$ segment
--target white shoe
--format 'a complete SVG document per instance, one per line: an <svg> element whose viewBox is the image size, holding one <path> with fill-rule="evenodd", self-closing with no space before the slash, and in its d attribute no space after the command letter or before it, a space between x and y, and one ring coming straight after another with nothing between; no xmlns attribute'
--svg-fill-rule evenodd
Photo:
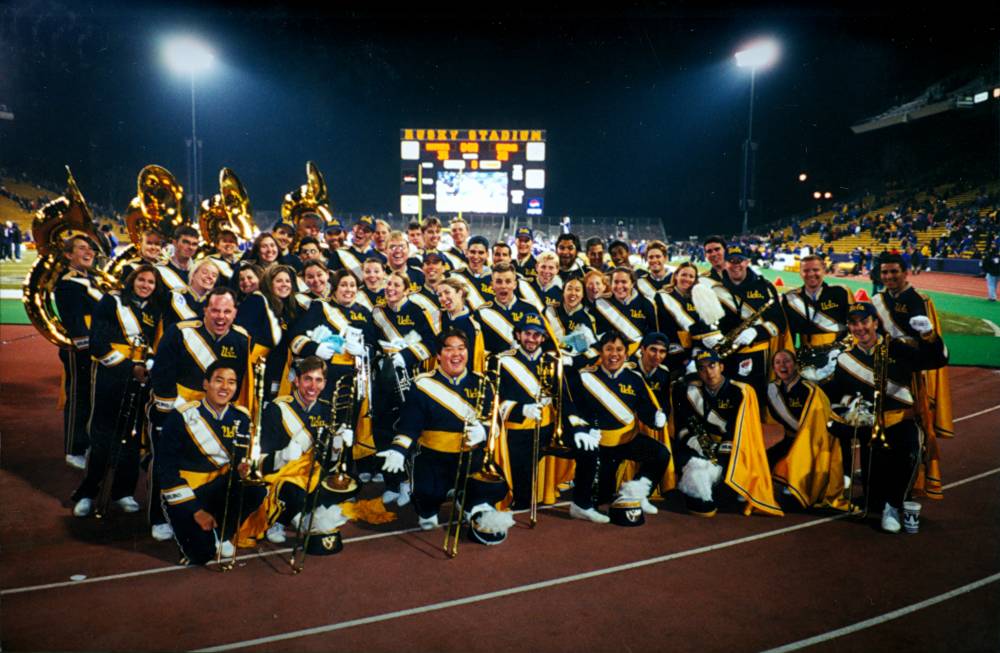
<svg viewBox="0 0 1000 653"><path fill-rule="evenodd" d="M427 518L418 518L419 527L423 530L427 531L435 529L439 525L438 516L434 514L434 516Z"/></svg>
<svg viewBox="0 0 1000 653"><path fill-rule="evenodd" d="M267 540L275 544L283 544L286 540L284 525L279 522L276 522L267 530L266 535Z"/></svg>
<svg viewBox="0 0 1000 653"><path fill-rule="evenodd" d="M217 553L221 553L221 558L232 558L235 554L235 548L231 541L222 541L217 547Z"/></svg>
<svg viewBox="0 0 1000 653"><path fill-rule="evenodd" d="M140 506L133 496L126 496L115 501L115 504L120 507L123 512L128 513L134 513L139 512Z"/></svg>
<svg viewBox="0 0 1000 653"><path fill-rule="evenodd" d="M572 518L591 521L595 523L609 523L610 519L608 516L601 513L594 508L585 509L576 505L575 503L571 503L569 513Z"/></svg>
<svg viewBox="0 0 1000 653"><path fill-rule="evenodd" d="M384 482L384 477L382 473L378 472L372 476L371 480L376 483L380 483Z"/></svg>
<svg viewBox="0 0 1000 653"><path fill-rule="evenodd" d="M898 533L901 529L901 527L899 511L887 503L886 503L882 513L881 526L882 530L891 533Z"/></svg>
<svg viewBox="0 0 1000 653"><path fill-rule="evenodd" d="M847 490L851 488L852 484L852 480L850 476L845 474L843 478L844 482L844 489Z"/></svg>
<svg viewBox="0 0 1000 653"><path fill-rule="evenodd" d="M86 470L86 455L66 455L65 458L66 463L71 467L81 470Z"/></svg>
<svg viewBox="0 0 1000 653"><path fill-rule="evenodd" d="M172 527L167 523L166 523L152 525L151 534L154 540L159 541L166 541L171 539L175 536Z"/></svg>
<svg viewBox="0 0 1000 653"><path fill-rule="evenodd" d="M651 515L657 514L659 512L657 507L656 507L650 502L648 498L641 498L641 508L643 513Z"/></svg>
<svg viewBox="0 0 1000 653"><path fill-rule="evenodd" d="M371 481L372 477L371 473L363 472L358 474L359 480L363 483L367 483Z"/></svg>
<svg viewBox="0 0 1000 653"><path fill-rule="evenodd" d="M399 494L397 501L397 506L402 507L410 503L411 499L411 484L408 482L402 482L400 485Z"/></svg>
<svg viewBox="0 0 1000 653"><path fill-rule="evenodd" d="M397 501L401 493L389 490L386 490L382 495L382 500L383 504L388 504Z"/></svg>
<svg viewBox="0 0 1000 653"><path fill-rule="evenodd" d="M74 516L79 517L86 517L92 512L92 499L88 498L82 498L74 505L73 512Z"/></svg>

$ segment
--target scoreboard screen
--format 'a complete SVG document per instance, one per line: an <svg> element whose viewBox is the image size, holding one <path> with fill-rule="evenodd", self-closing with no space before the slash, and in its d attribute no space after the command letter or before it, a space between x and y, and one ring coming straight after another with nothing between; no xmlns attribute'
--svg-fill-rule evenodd
<svg viewBox="0 0 1000 653"><path fill-rule="evenodd" d="M407 216L466 214L497 215L542 215L544 210L545 166L546 149L545 130L478 129L402 129L400 133L401 169L400 211Z"/></svg>

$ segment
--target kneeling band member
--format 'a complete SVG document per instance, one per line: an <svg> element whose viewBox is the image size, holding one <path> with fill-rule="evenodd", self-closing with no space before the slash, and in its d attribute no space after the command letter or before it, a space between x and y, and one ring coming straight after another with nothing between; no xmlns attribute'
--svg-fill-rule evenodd
<svg viewBox="0 0 1000 653"><path fill-rule="evenodd" d="M772 481L766 455L756 395L751 385L728 380L724 375L724 368L715 350L703 350L694 355L699 378L686 386L677 384L674 398L678 464L683 463L683 472L677 488L686 496L688 510L695 514L710 517L716 514L718 505L738 496L747 503L743 512L748 515L754 510L777 515L783 514L774 499Z"/></svg>
<svg viewBox="0 0 1000 653"><path fill-rule="evenodd" d="M239 477L245 477L250 467L244 460L250 441L251 419L246 409L230 403L239 388L237 368L229 361L219 360L208 366L203 380L204 400L187 403L172 411L166 420L157 452L156 472L159 476L164 511L172 528L184 559L192 564L205 564L218 555L228 557L234 549L228 541L250 515L254 515L264 500L267 489L260 486L243 486Z"/></svg>
<svg viewBox="0 0 1000 653"><path fill-rule="evenodd" d="M475 472L482 466L483 450L477 447L487 439L487 428L480 419L483 410L491 406L493 390L483 375L468 371L469 341L463 332L452 329L442 333L438 341L438 366L435 371L416 376L401 410L396 435L390 448L376 455L385 459L382 470L389 473L402 473L407 454L419 443L419 450L413 462L413 499L421 529L430 530L438 525L438 513L450 490L454 488L460 457L472 455L470 469ZM477 506L479 497L470 496L463 503L468 507Z"/></svg>
<svg viewBox="0 0 1000 653"><path fill-rule="evenodd" d="M645 495L641 500L642 510L647 514L655 514L659 510L649 502L648 497L655 483L659 482L669 465L671 454L667 445L641 433L641 428L660 429L666 425L666 416L632 363L627 363L627 342L621 334L611 331L602 336L598 343L600 359L598 364L582 369L573 392L580 414L592 427L591 436L599 440L598 458L580 458L577 462L576 483L588 484L583 479L593 479L596 471L595 466L599 463L598 504L611 502L618 465L625 460L631 460L639 464L635 479L645 483ZM575 516L573 507L591 509L590 501L585 505L575 496L570 515Z"/></svg>
<svg viewBox="0 0 1000 653"><path fill-rule="evenodd" d="M268 498L280 512L275 522L267 532L267 540L280 545L285 541L285 528L295 523L295 517L305 510L308 495L315 491L321 479L329 471L321 468L318 456L322 455L326 443L317 440L319 435L326 432L330 415L330 403L319 398L326 385L326 363L321 359L312 355L293 365L292 394L277 398L265 408L262 419L261 448L262 453L261 468L272 488Z"/></svg>

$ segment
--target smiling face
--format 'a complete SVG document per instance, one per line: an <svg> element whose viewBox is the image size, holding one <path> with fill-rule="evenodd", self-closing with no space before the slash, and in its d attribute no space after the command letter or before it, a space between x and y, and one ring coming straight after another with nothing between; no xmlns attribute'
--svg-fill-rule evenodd
<svg viewBox="0 0 1000 653"><path fill-rule="evenodd" d="M600 353L601 365L610 372L615 372L622 367L626 360L626 345L619 339L614 339L601 346Z"/></svg>
<svg viewBox="0 0 1000 653"><path fill-rule="evenodd" d="M905 289L907 281L907 271L903 269L899 263L881 263L880 268L881 281L887 290L897 292Z"/></svg>
<svg viewBox="0 0 1000 653"><path fill-rule="evenodd" d="M72 246L67 256L70 266L82 270L89 270L92 266L95 260L96 254L93 248L87 240L82 238L75 238L72 242Z"/></svg>
<svg viewBox="0 0 1000 653"><path fill-rule="evenodd" d="M276 236L269 238L264 238L259 241L259 250L260 263L266 266L276 261L279 255L279 244Z"/></svg>
<svg viewBox="0 0 1000 653"><path fill-rule="evenodd" d="M235 394L237 390L237 376L235 371L230 368L219 368L214 371L209 379L203 380L203 388L208 402L216 411L220 410L228 404Z"/></svg>
<svg viewBox="0 0 1000 653"><path fill-rule="evenodd" d="M214 287L217 281L219 274L219 270L212 264L206 263L198 266L198 268L192 273L190 283L191 288L197 295L203 295Z"/></svg>
<svg viewBox="0 0 1000 653"><path fill-rule="evenodd" d="M248 295L258 290L260 281L253 269L245 268L240 270L239 277L239 284L240 292L244 295Z"/></svg>
<svg viewBox="0 0 1000 653"><path fill-rule="evenodd" d="M294 384L300 396L307 404L311 404L317 400L322 392L326 385L326 379L323 367L300 374L295 377Z"/></svg>
<svg viewBox="0 0 1000 653"><path fill-rule="evenodd" d="M468 360L468 350L464 340L457 336L451 336L446 338L443 346L438 356L439 365L444 373L452 377L456 377L462 374L466 368Z"/></svg>
<svg viewBox="0 0 1000 653"><path fill-rule="evenodd" d="M773 357L773 365L775 374L777 378L786 383L790 383L798 377L798 373L796 369L796 363L794 358L788 351L780 351Z"/></svg>
<svg viewBox="0 0 1000 653"><path fill-rule="evenodd" d="M560 266L563 269L567 269L571 268L577 257L577 249L573 241L568 239L564 239L557 244L557 254L559 258Z"/></svg>
<svg viewBox="0 0 1000 653"><path fill-rule="evenodd" d="M587 256L589 265L593 268L601 270L604 262L604 247L602 243L598 243L590 246L587 250Z"/></svg>
<svg viewBox="0 0 1000 653"><path fill-rule="evenodd" d="M156 274L150 271L146 271L138 274L133 281L133 294L137 297L144 300L150 297L156 289Z"/></svg>
<svg viewBox="0 0 1000 653"><path fill-rule="evenodd" d="M402 301L408 293L408 286L399 276L394 274L387 278L384 291L386 300L390 304L395 305Z"/></svg>
<svg viewBox="0 0 1000 653"><path fill-rule="evenodd" d="M329 273L324 269L315 265L307 268L304 272L304 279L309 290L315 295L319 297L325 297L329 291L328 282L329 284Z"/></svg>
<svg viewBox="0 0 1000 653"><path fill-rule="evenodd" d="M439 303L442 309L449 313L453 314L461 311L464 307L464 295L460 292L450 286L446 283L441 285L436 289Z"/></svg>
<svg viewBox="0 0 1000 653"><path fill-rule="evenodd" d="M376 290L381 289L385 276L385 270L381 263L377 262L365 262L363 265L363 280L367 288L371 290Z"/></svg>
<svg viewBox="0 0 1000 653"><path fill-rule="evenodd" d="M289 273L282 271L276 274L273 278L271 284L274 295L280 299L286 299L292 294L293 288L293 283Z"/></svg>
<svg viewBox="0 0 1000 653"><path fill-rule="evenodd" d="M140 257L147 262L155 262L158 260L162 250L162 240L159 234L151 233L144 233L141 238L140 251Z"/></svg>
<svg viewBox="0 0 1000 653"><path fill-rule="evenodd" d="M734 258L728 260L726 263L726 267L727 273L731 281L735 283L740 283L746 279L749 265L749 260L742 258Z"/></svg>
<svg viewBox="0 0 1000 653"><path fill-rule="evenodd" d="M810 260L801 262L800 271L800 275L804 282L805 288L810 291L814 291L822 285L824 277L824 272L822 262L815 260Z"/></svg>
<svg viewBox="0 0 1000 653"><path fill-rule="evenodd" d="M712 242L705 245L704 248L706 259L713 268L720 268L724 266L725 262L725 247L720 243L716 242Z"/></svg>
<svg viewBox="0 0 1000 653"><path fill-rule="evenodd" d="M232 325L236 315L236 306L231 295L227 293L211 296L205 309L205 324L208 331L218 337L226 334Z"/></svg>
<svg viewBox="0 0 1000 653"><path fill-rule="evenodd" d="M687 294L689 290L693 287L697 280L697 275L696 270L690 267L683 267L676 271L673 276L673 281L675 285L682 293Z"/></svg>
<svg viewBox="0 0 1000 653"><path fill-rule="evenodd" d="M340 279L335 290L334 296L337 303L346 306L353 304L357 293L357 283L355 279L352 275L346 275Z"/></svg>
<svg viewBox="0 0 1000 653"><path fill-rule="evenodd" d="M498 244L493 246L492 254L494 267L495 266L502 263L511 263L511 249L505 244Z"/></svg>
<svg viewBox="0 0 1000 653"><path fill-rule="evenodd" d="M422 232L423 247L428 250L436 250L440 241L441 235L440 227L436 225L428 225Z"/></svg>
<svg viewBox="0 0 1000 653"><path fill-rule="evenodd" d="M190 260L196 252L198 247L198 238L194 236L183 235L176 239L174 244L175 250L174 255L177 261L184 263Z"/></svg>
<svg viewBox="0 0 1000 653"><path fill-rule="evenodd" d="M527 236L519 236L515 242L519 260L525 258L531 254L533 242L531 238Z"/></svg>
<svg viewBox="0 0 1000 653"><path fill-rule="evenodd" d="M649 249L647 252L647 266L650 273L651 274L657 277L663 276L666 258L661 249Z"/></svg>
<svg viewBox="0 0 1000 653"><path fill-rule="evenodd" d="M555 260L546 259L537 263L536 266L538 280L541 285L546 286L552 282L558 272L558 266Z"/></svg>
<svg viewBox="0 0 1000 653"><path fill-rule="evenodd" d="M633 283L630 275L624 272L615 272L612 277L612 293L617 300L624 302L632 294Z"/></svg>
<svg viewBox="0 0 1000 653"><path fill-rule="evenodd" d="M236 235L231 232L224 231L218 236L217 249L220 255L227 259L232 258L236 254L238 247L238 240Z"/></svg>
<svg viewBox="0 0 1000 653"><path fill-rule="evenodd" d="M565 283L563 289L563 305L565 309L572 310L581 304L584 295L584 291L582 283L579 279L574 279Z"/></svg>
<svg viewBox="0 0 1000 653"><path fill-rule="evenodd" d="M481 272L486 263L487 257L487 248L479 242L469 246L466 253L468 260L468 264L470 269L477 274Z"/></svg>

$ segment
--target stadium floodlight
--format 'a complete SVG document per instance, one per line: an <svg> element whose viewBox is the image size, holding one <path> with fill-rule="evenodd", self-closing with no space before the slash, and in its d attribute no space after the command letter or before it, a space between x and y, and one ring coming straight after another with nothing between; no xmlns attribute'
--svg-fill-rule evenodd
<svg viewBox="0 0 1000 653"><path fill-rule="evenodd" d="M798 175L798 181L803 182L807 181L808 177L809 176L805 173L800 173L799 177Z"/></svg>
<svg viewBox="0 0 1000 653"><path fill-rule="evenodd" d="M752 195L753 182L753 159L752 152L755 148L752 137L753 111L755 88L755 78L757 70L769 67L777 60L780 49L777 42L772 39L766 38L757 40L735 54L736 65L741 68L749 68L751 73L750 80L750 92L748 126L748 136L744 146L744 159L742 193L741 201L743 212L742 234L747 234L750 209L754 202Z"/></svg>
<svg viewBox="0 0 1000 653"><path fill-rule="evenodd" d="M817 200L821 199L822 195L819 191L814 191L813 194L813 198Z"/></svg>
<svg viewBox="0 0 1000 653"><path fill-rule="evenodd" d="M189 76L191 92L191 121L192 125L189 166L189 188L193 203L192 214L196 214L200 201L199 156L200 145L197 137L196 122L196 77L209 71L215 63L215 53L205 42L192 35L176 35L165 38L162 45L163 58L168 68L176 74Z"/></svg>

